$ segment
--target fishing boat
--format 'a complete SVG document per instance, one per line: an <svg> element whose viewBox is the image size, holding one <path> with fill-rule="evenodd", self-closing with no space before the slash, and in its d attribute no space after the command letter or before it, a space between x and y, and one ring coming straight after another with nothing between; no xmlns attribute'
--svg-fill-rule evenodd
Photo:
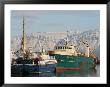
<svg viewBox="0 0 110 87"><path fill-rule="evenodd" d="M42 59L38 61L38 65L46 65L53 64L57 64L57 62L55 58L54 57L50 57L48 52L46 52L42 47L42 50L39 55L39 59L40 58Z"/></svg>
<svg viewBox="0 0 110 87"><path fill-rule="evenodd" d="M13 53L17 55L17 58L14 59L14 57L12 61L13 61L11 65L11 73L14 74L20 73L21 74L26 75L24 74L37 73L49 72L53 72L55 71L57 62L55 58L50 58L48 54L42 50L43 51L39 53L41 54L35 54L34 52L30 52L30 50L26 48L26 40L24 28L24 16L23 19L23 34L21 43L21 47L20 50L19 50L15 52L12 51L12 55Z"/></svg>
<svg viewBox="0 0 110 87"><path fill-rule="evenodd" d="M56 59L58 63L57 62L56 70L61 70L59 71L66 70L79 70L83 68L83 66L87 65L86 66L87 69L95 68L96 64L95 63L96 58L95 56L91 56L90 53L90 48L88 43L87 42L87 41L84 42L83 40L82 42L86 47L85 46L86 51L85 53L81 53L81 52L77 50L77 46L73 44L69 44L68 38L67 39L66 37L66 41L64 45L57 45L55 46L53 51L49 52L52 54L49 54L55 56L55 60ZM67 38L68 36L68 35L67 33Z"/></svg>

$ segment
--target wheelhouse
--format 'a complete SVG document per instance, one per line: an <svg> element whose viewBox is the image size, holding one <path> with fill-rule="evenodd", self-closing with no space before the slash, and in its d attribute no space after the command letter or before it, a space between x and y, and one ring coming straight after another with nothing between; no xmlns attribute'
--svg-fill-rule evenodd
<svg viewBox="0 0 110 87"><path fill-rule="evenodd" d="M55 49L58 50L68 49L72 49L72 47L64 46L56 46Z"/></svg>

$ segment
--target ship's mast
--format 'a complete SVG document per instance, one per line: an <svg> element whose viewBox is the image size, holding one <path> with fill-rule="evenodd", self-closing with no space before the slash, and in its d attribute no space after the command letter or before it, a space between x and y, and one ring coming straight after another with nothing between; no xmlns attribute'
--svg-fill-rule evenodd
<svg viewBox="0 0 110 87"><path fill-rule="evenodd" d="M86 46L86 50L85 54L88 58L90 55L90 48L88 42L87 44L87 40L85 43L82 39L83 44Z"/></svg>
<svg viewBox="0 0 110 87"><path fill-rule="evenodd" d="M22 39L22 45L21 43L22 46L22 50L24 55L25 53L25 37L24 24L24 16L23 18L23 29L22 33L23 31L22 36L23 34Z"/></svg>
<svg viewBox="0 0 110 87"><path fill-rule="evenodd" d="M66 46L68 43L68 35L69 31L67 29L67 35L66 42Z"/></svg>
<svg viewBox="0 0 110 87"><path fill-rule="evenodd" d="M86 47L87 47L87 51L86 49L87 53L86 51L86 56L89 57L89 53L90 49L88 43Z"/></svg>

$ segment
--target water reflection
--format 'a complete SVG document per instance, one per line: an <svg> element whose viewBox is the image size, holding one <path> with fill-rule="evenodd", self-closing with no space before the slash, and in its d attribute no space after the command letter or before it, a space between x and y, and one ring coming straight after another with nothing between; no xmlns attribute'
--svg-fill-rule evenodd
<svg viewBox="0 0 110 87"><path fill-rule="evenodd" d="M57 72L56 75L58 77L83 77L96 76L97 70L95 69L86 70L80 69L82 70L71 70L67 71Z"/></svg>
<svg viewBox="0 0 110 87"><path fill-rule="evenodd" d="M37 72L32 74L27 74L27 73L23 75L24 74L12 74L12 77L99 77L100 75L100 65L98 65L97 64L96 69L89 69L85 68L80 70L71 70L61 71L50 73L52 72L38 73Z"/></svg>

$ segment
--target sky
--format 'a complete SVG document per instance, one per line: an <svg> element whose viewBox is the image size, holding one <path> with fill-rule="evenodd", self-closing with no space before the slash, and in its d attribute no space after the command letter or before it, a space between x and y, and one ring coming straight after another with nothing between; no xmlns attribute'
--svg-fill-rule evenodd
<svg viewBox="0 0 110 87"><path fill-rule="evenodd" d="M67 30L70 31L84 31L92 29L100 29L100 11L98 10L12 10L11 13L11 36L15 36L20 35L22 34L23 18L24 16L25 26L25 31L26 33L41 32L66 32Z"/></svg>

